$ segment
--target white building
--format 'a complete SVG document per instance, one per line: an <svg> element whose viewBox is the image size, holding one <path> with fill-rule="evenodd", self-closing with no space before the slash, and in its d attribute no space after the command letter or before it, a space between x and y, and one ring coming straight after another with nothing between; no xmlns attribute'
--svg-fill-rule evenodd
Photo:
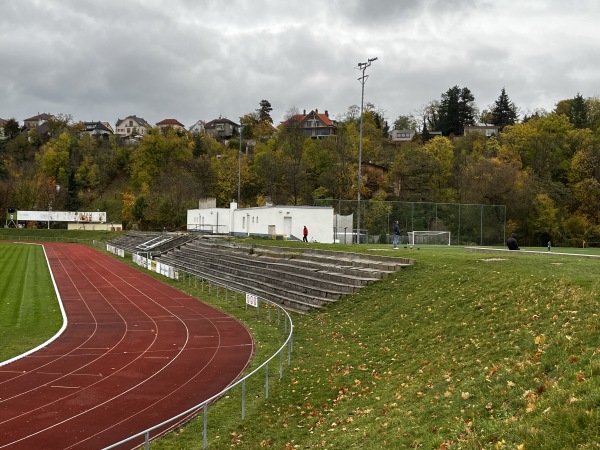
<svg viewBox="0 0 600 450"><path fill-rule="evenodd" d="M277 237L302 240L304 225L309 229L308 239L323 243L334 243L334 212L332 207L304 206L283 206L279 205L237 209L237 202L232 202L229 208L216 208L216 198L200 200L199 209L187 210L187 231L199 231L237 236L262 236Z"/></svg>

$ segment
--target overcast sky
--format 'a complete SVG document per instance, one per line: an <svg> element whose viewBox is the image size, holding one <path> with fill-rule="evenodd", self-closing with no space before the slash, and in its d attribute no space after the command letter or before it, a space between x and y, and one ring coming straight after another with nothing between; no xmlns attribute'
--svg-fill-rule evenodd
<svg viewBox="0 0 600 450"><path fill-rule="evenodd" d="M357 64L378 57L366 71L365 100L383 111L390 124L400 115L414 114L454 85L471 89L479 109L487 109L498 97L503 86L523 115L542 108L550 112L559 100L573 98L578 92L586 98L600 96L599 0L335 0L294 2L282 0L103 0L0 0L0 118L22 120L42 112L70 114L75 121L107 121L114 125L117 119L136 114L152 124L173 117L188 127L200 119L208 121L222 116L238 122L240 117L257 109L262 98L271 102L274 122L278 124L292 108L325 111L337 119L362 100Z"/></svg>

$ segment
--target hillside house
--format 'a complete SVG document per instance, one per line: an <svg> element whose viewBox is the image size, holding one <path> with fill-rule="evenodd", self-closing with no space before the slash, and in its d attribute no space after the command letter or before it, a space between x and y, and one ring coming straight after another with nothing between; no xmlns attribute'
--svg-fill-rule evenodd
<svg viewBox="0 0 600 450"><path fill-rule="evenodd" d="M479 133L484 134L488 138L492 136L498 136L502 128L503 127L497 126L485 126L480 125L476 126L464 126L464 135L472 133Z"/></svg>
<svg viewBox="0 0 600 450"><path fill-rule="evenodd" d="M316 109L307 114L305 109L302 114L298 114L291 117L287 121L282 122L282 126L288 128L294 125L300 127L306 135L312 139L323 139L337 134L337 122L331 119L327 110L323 113L319 113L318 109Z"/></svg>
<svg viewBox="0 0 600 450"><path fill-rule="evenodd" d="M118 119L116 123L116 134L121 137L144 136L148 131L151 127L149 123L142 118L132 115L133 116L128 116L124 119Z"/></svg>
<svg viewBox="0 0 600 450"><path fill-rule="evenodd" d="M35 129L40 126L52 120L56 120L56 116L46 113L42 113L24 120L24 127L27 129Z"/></svg>
<svg viewBox="0 0 600 450"><path fill-rule="evenodd" d="M3 119L0 118L0 140L2 140L6 138L5 130L4 128L7 122L7 120Z"/></svg>
<svg viewBox="0 0 600 450"><path fill-rule="evenodd" d="M97 137L102 137L106 138L113 134L112 128L108 128L103 122L83 122L84 129L83 132L91 135Z"/></svg>
<svg viewBox="0 0 600 450"><path fill-rule="evenodd" d="M416 130L412 129L394 129L389 131L390 139L394 142L409 142L413 139L416 134Z"/></svg>
<svg viewBox="0 0 600 450"><path fill-rule="evenodd" d="M206 122L203 120L198 120L195 124L190 127L189 130L192 133L200 134L204 134L205 132L205 128Z"/></svg>
<svg viewBox="0 0 600 450"><path fill-rule="evenodd" d="M220 141L231 139L234 135L238 134L238 130L240 126L234 122L226 118L218 117L220 118L211 121L205 124L205 133L209 136Z"/></svg>
<svg viewBox="0 0 600 450"><path fill-rule="evenodd" d="M169 118L171 119L165 119L161 121L156 123L156 125L159 129L170 128L168 127L178 130L185 130L185 126L182 123L175 119Z"/></svg>

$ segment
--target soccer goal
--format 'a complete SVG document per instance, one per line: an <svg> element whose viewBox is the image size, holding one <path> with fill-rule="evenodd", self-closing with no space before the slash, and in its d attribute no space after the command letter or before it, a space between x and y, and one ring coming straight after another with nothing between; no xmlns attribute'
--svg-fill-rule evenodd
<svg viewBox="0 0 600 450"><path fill-rule="evenodd" d="M414 245L428 244L439 245L451 245L451 233L448 231L408 231L408 237L409 245L413 246Z"/></svg>

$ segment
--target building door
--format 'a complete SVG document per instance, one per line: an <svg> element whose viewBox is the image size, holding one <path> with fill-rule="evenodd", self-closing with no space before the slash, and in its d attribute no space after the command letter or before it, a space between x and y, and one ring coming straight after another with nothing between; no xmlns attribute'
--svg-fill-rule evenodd
<svg viewBox="0 0 600 450"><path fill-rule="evenodd" d="M292 217L284 217L283 230L284 233L288 238L291 237L292 233Z"/></svg>

